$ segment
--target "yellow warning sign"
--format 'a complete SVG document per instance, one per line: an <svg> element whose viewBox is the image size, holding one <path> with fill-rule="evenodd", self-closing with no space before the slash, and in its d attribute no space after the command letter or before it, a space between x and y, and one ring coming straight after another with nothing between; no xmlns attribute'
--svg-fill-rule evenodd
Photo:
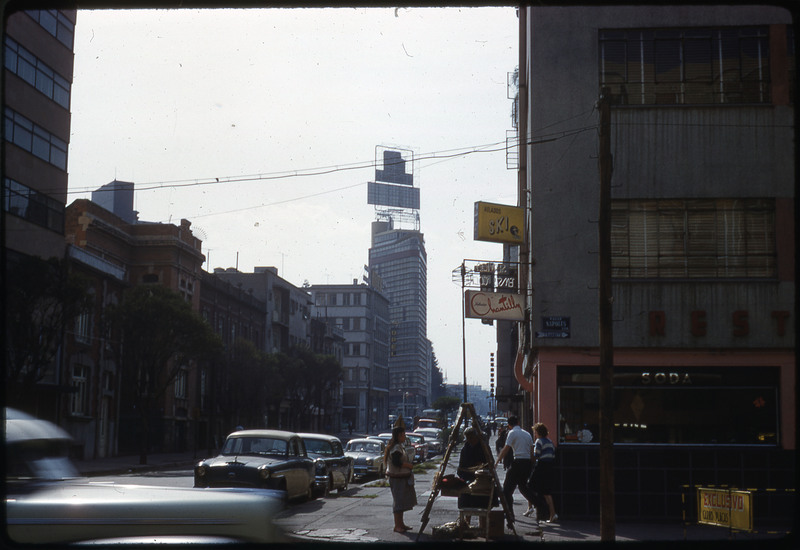
<svg viewBox="0 0 800 550"><path fill-rule="evenodd" d="M752 500L752 492L735 490L703 488L698 487L698 523L703 524L720 526L747 531L752 531L753 527Z"/></svg>

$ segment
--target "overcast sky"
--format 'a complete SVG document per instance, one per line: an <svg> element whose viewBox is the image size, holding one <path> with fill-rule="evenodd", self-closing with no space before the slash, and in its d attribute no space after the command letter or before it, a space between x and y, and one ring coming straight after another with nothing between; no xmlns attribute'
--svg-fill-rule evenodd
<svg viewBox="0 0 800 550"><path fill-rule="evenodd" d="M516 205L516 171L506 169L505 132L511 129L511 100L507 98L507 76L518 62L515 8L331 8L275 10L79 11L75 31L75 67L72 94L72 130L69 153L70 202L115 179L136 183L135 205L140 220L177 223L185 217L202 240L207 269L237 267L247 273L257 266L275 266L291 284L342 284L361 279L370 244L370 224L375 218L375 207L367 204L367 181L374 181L375 146L413 150L415 185L421 188L420 230L424 233L428 257L428 334L448 383L462 382L461 323L461 286L452 282L452 272L465 259L502 260L502 244L473 241L473 210L475 200ZM467 381L489 388L489 353L496 348L494 328L467 319Z"/></svg>

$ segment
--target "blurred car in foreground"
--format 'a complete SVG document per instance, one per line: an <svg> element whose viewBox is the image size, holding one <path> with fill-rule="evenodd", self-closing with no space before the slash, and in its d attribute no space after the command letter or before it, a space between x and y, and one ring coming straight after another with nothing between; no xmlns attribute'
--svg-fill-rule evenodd
<svg viewBox="0 0 800 550"><path fill-rule="evenodd" d="M385 444L382 440L376 439L352 439L347 444L345 450L345 454L354 460L354 475L360 477L371 475L375 475L382 476L384 471L384 460Z"/></svg>
<svg viewBox="0 0 800 550"><path fill-rule="evenodd" d="M243 487L250 488L271 489L284 492L287 500L314 498L315 466L314 460L308 456L303 440L296 433L278 430L243 430L230 433L223 445L220 455L199 462L194 469L194 486L198 488Z"/></svg>
<svg viewBox="0 0 800 550"><path fill-rule="evenodd" d="M327 496L330 491L337 489L340 493L346 491L353 478L353 459L345 455L341 441L336 437L322 434L306 433L299 434L304 443L308 454L315 462L315 491L318 496Z"/></svg>
<svg viewBox="0 0 800 550"><path fill-rule="evenodd" d="M99 543L112 539L118 543L132 544L139 540L160 543L184 541L200 544L212 544L220 541L273 542L280 540L280 533L271 518L282 508L281 494L273 491L233 490L219 491L92 482L80 477L68 457L70 435L54 424L6 407L5 411L6 463L6 535L14 543L33 544Z"/></svg>
<svg viewBox="0 0 800 550"><path fill-rule="evenodd" d="M413 432L422 435L428 445L429 456L442 453L444 444L441 440L441 430L437 428L419 428Z"/></svg>

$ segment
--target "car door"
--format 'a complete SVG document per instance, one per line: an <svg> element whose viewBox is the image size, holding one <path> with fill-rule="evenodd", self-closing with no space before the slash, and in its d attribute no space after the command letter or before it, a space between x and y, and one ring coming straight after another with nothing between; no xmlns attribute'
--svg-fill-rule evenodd
<svg viewBox="0 0 800 550"><path fill-rule="evenodd" d="M344 486L348 479L349 471L348 464L348 460L344 455L343 449L338 441L331 441L331 455L330 464L331 464L334 477L334 485L338 487Z"/></svg>
<svg viewBox="0 0 800 550"><path fill-rule="evenodd" d="M310 482L304 469L303 459L305 455L305 448L299 438L292 438L289 443L289 454L286 465L287 489L291 498L299 497L307 494Z"/></svg>

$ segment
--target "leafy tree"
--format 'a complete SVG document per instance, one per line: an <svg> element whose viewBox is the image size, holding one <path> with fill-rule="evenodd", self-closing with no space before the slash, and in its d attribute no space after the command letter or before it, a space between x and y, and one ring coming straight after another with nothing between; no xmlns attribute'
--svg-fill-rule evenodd
<svg viewBox="0 0 800 550"><path fill-rule="evenodd" d="M6 338L6 403L28 410L35 399L35 385L44 379L53 365L58 351L63 341L64 332L79 315L90 310L92 303L88 280L70 269L69 260L54 258L46 260L28 255L9 265L6 274L5 312Z"/></svg>
<svg viewBox="0 0 800 550"><path fill-rule="evenodd" d="M289 402L292 417L290 421L291 429L310 429L309 415L314 407L322 409L328 404L328 397L330 393L338 384L342 375L341 366L337 360L331 356L315 354L308 348L304 346L295 346L290 351L288 361L282 365L281 372L286 383L286 396Z"/></svg>
<svg viewBox="0 0 800 550"><path fill-rule="evenodd" d="M109 310L112 325L118 329L122 343L119 360L125 387L129 391L140 420L140 464L146 464L149 445L149 417L158 411L166 391L183 367L193 360L218 354L222 343L208 325L178 293L159 285L144 285L134 287L126 291L120 304Z"/></svg>
<svg viewBox="0 0 800 550"><path fill-rule="evenodd" d="M454 413L459 409L462 402L460 398L452 396L443 396L436 399L433 404L434 408L442 410L447 417L452 413Z"/></svg>

